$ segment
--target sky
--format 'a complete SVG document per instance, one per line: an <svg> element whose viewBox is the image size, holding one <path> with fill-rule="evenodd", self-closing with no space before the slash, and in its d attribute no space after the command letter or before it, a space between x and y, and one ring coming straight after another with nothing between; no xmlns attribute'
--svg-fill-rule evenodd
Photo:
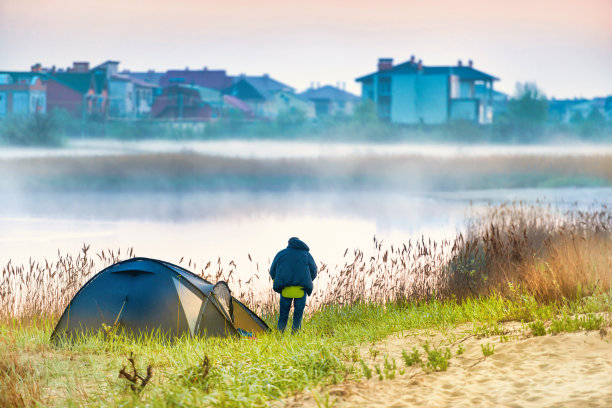
<svg viewBox="0 0 612 408"><path fill-rule="evenodd" d="M397 63L408 60L412 54L426 65L456 65L458 60L474 60L474 67L499 78L495 89L512 94L517 82L536 82L547 96L559 98L590 97L612 95L612 0L429 0L378 0L374 1L306 0L283 1L271 0L214 0L0 0L0 70L26 70L37 61L46 66L68 67L74 61L89 61L93 66L110 59L120 61L120 68L134 71L178 69L225 69L231 75L260 75L265 73L301 91L313 84L330 84L345 83L347 90L360 94L355 78L375 71L378 58L390 57Z"/></svg>

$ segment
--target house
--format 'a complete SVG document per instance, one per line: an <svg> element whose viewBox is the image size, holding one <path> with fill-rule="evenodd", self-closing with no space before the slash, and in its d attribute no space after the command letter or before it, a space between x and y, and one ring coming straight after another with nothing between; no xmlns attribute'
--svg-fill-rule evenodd
<svg viewBox="0 0 612 408"><path fill-rule="evenodd" d="M499 116L508 112L508 102L509 98L507 94L496 90L487 88L486 84L475 84L475 92L476 98L483 99L491 98L491 105L494 119Z"/></svg>
<svg viewBox="0 0 612 408"><path fill-rule="evenodd" d="M353 114L354 108L360 101L359 97L337 87L334 87L330 85L326 85L321 87L309 89L299 95L311 101L315 104L315 112L317 117L341 115L352 116Z"/></svg>
<svg viewBox="0 0 612 408"><path fill-rule="evenodd" d="M376 103L379 119L399 124L440 124L455 120L466 120L478 123L491 123L493 115L492 108L492 96L493 84L498 78L475 69L471 60L465 67L460 60L456 66L424 66L421 60L417 62L413 56L409 61L394 66L392 58L379 58L378 71L356 79L362 86L362 97L364 101L370 100ZM487 88L483 96L477 96L476 85L483 85Z"/></svg>
<svg viewBox="0 0 612 408"><path fill-rule="evenodd" d="M107 61L91 69L95 72L103 72L107 78L109 89L109 116L113 117L130 118L136 118L147 117L150 113L153 102L153 95L158 86L140 79L132 77L128 75L118 73L119 61Z"/></svg>
<svg viewBox="0 0 612 408"><path fill-rule="evenodd" d="M98 70L94 71L89 69L89 63L85 62L75 62L71 68L64 72L57 71L46 74L47 98L47 110L62 109L77 117L83 117L86 115L95 115L99 117L106 117L108 105L108 83L106 71Z"/></svg>
<svg viewBox="0 0 612 408"><path fill-rule="evenodd" d="M46 86L44 82L44 74L37 72L0 72L0 118L4 117L11 114L24 114L45 113L47 109L46 92Z"/></svg>
<svg viewBox="0 0 612 408"><path fill-rule="evenodd" d="M202 70L190 70L187 68L184 70L170 70L161 76L158 86L165 87L178 83L182 83L186 85L193 85L221 91L229 87L234 83L231 77L227 75L225 70L210 70L206 67Z"/></svg>
<svg viewBox="0 0 612 408"><path fill-rule="evenodd" d="M202 94L206 94L207 91L193 85L175 84L163 88L160 95L156 97L151 110L151 117L155 119L159 119L202 122L209 121L213 115L213 111L212 106L202 100Z"/></svg>
<svg viewBox="0 0 612 408"><path fill-rule="evenodd" d="M161 79L166 73L161 72L157 72L154 70L149 70L145 72L133 72L129 70L124 70L120 72L121 75L128 76L133 79L142 81L146 83L155 85L160 87Z"/></svg>
<svg viewBox="0 0 612 408"><path fill-rule="evenodd" d="M266 74L262 76L249 76L243 75L234 78L234 84L223 92L226 94L238 98L247 103L253 111L256 117L271 120L276 119L282 112L302 112L306 118L313 119L315 116L315 108L314 103L303 97L296 95L294 88L280 82Z"/></svg>

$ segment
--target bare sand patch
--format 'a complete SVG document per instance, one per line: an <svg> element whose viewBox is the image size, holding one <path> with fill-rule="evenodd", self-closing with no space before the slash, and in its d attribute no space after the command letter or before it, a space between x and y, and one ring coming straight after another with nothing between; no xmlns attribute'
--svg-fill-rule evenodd
<svg viewBox="0 0 612 408"><path fill-rule="evenodd" d="M465 326L446 335L442 333L405 333L393 336L382 342L361 348L361 356L376 354L369 350L380 350L373 362L382 364L383 355L396 359L398 368L405 366L401 356L401 350L409 351L426 340L438 345L452 344L453 356L446 371L426 374L420 367L411 367L402 375L397 374L395 379L379 380L375 373L371 379L360 382L349 382L299 394L283 402L284 406L295 407L325 406L325 401L337 407L442 407L500 406L509 407L612 407L612 340L610 334L593 331L531 337L520 334L520 323L505 324L510 341L500 342L500 336L481 338L468 334ZM495 345L494 355L484 358L481 345L487 343ZM459 342L465 346L465 353L455 357L455 352Z"/></svg>

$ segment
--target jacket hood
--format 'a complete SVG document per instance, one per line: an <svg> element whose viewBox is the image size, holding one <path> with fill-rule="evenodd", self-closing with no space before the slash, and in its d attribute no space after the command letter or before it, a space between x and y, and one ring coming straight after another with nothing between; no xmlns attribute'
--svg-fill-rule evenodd
<svg viewBox="0 0 612 408"><path fill-rule="evenodd" d="M293 237L289 239L288 244L288 248L291 248L304 250L309 251L309 247L302 241L295 237Z"/></svg>

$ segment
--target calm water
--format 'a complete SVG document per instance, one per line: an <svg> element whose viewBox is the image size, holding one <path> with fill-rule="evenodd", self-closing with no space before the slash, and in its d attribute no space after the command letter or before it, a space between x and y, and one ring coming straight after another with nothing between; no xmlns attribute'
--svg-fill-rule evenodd
<svg viewBox="0 0 612 408"><path fill-rule="evenodd" d="M565 188L555 189L476 190L448 193L354 192L333 193L323 192L242 193L238 192L165 194L147 193L130 194L76 193L29 193L16 198L0 209L0 264L25 262L30 257L36 260L55 259L58 251L65 253L76 253L83 243L91 244L94 251L109 248L134 248L137 255L161 258L176 263L182 257L202 263L220 256L226 263L233 259L237 264L239 274L252 272L247 253L262 266L267 265L276 252L283 247L290 236L298 236L308 243L316 260L331 265L341 262L345 248L359 248L367 252L373 249L373 237L397 244L422 235L436 239L451 238L462 228L469 212L491 203L522 200L528 203L549 203L562 208L573 206L586 208L612 202L612 188L594 188L584 189Z"/></svg>
<svg viewBox="0 0 612 408"><path fill-rule="evenodd" d="M245 191L164 193L158 192L122 193L21 191L17 186L9 191L0 191L0 265L25 262L30 258L37 261L56 259L58 252L76 254L84 243L91 244L93 251L133 247L137 255L155 257L177 263L181 256L202 263L220 256L226 263L233 260L238 264L238 273L250 273L252 269L247 257L250 253L255 262L265 267L290 236L298 236L309 244L317 261L332 265L339 263L346 248L359 248L367 252L373 249L373 236L392 244L423 236L438 240L453 237L462 229L468 214L488 204L520 200L530 203L551 204L559 207L576 206L586 208L612 202L612 188L585 188L487 190L428 193L377 190L373 191L312 192L298 191L267 192ZM286 158L316 159L339 157L413 155L429 157L492 157L504 155L534 156L579 156L612 155L612 145L549 145L509 146L489 145L365 144L262 141L240 141L181 142L163 141L129 142L91 140L79 140L62 149L30 149L0 148L0 160L10 164L14 160L65 156L132 155L147 153L182 153L248 158L259 160Z"/></svg>

